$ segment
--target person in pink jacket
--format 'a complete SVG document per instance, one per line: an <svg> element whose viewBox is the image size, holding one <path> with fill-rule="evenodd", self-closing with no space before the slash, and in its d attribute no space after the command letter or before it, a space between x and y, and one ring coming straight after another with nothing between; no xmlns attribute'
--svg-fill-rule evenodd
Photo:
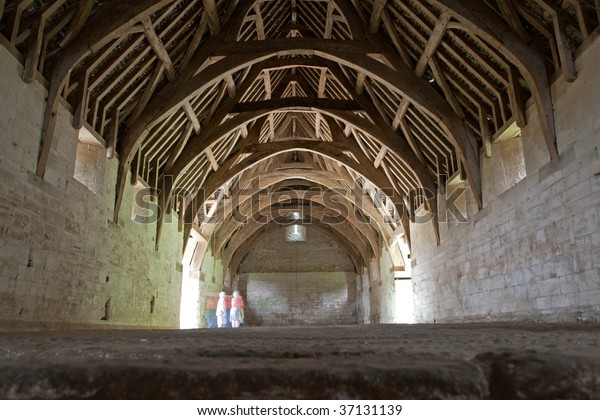
<svg viewBox="0 0 600 420"><path fill-rule="evenodd" d="M239 291L233 291L233 297L231 303L230 320L233 328L238 328L244 319L243 311L244 303L243 298L240 296Z"/></svg>

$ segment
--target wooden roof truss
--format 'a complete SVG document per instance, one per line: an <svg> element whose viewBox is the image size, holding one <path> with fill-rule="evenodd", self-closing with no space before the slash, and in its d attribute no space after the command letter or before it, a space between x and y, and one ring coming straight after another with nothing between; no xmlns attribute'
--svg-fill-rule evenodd
<svg viewBox="0 0 600 420"><path fill-rule="evenodd" d="M120 158L114 218L118 218L126 176L131 171L133 181L142 180L159 192L162 205L180 211L187 238L203 202L253 174L284 172L305 165L336 180L386 191L389 196L382 212L402 214L424 204L435 213L435 200L426 200L414 190L435 190L454 174L463 171L481 207L481 182L479 178L479 149L489 158L493 141L512 124L526 125L525 104L529 99L538 111L550 158L557 156L549 79L559 71L570 81L575 80L574 52L597 31L600 14L598 0L209 0L0 0L0 41L23 62L23 80L28 83L38 80L48 84L49 93L37 171L42 178L45 173L59 101L65 101L73 112L75 127L85 126L107 145L107 158ZM397 219L387 230L376 224L373 232L385 239L399 225L407 229L406 218ZM362 245L359 225L345 231L357 250ZM239 228L226 227L221 250ZM371 243L371 256L380 251ZM184 198L173 199L175 190Z"/></svg>

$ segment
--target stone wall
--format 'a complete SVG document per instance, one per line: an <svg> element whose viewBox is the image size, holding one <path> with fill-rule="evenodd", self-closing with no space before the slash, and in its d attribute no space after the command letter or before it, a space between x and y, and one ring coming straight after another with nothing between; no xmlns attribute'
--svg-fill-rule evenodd
<svg viewBox="0 0 600 420"><path fill-rule="evenodd" d="M284 227L267 235L259 241L241 266L238 282L240 290L246 301L245 315L247 325L324 325L355 324L357 320L356 297L356 276L352 262L348 256L333 239L316 230L308 228L306 242L287 242Z"/></svg>
<svg viewBox="0 0 600 420"><path fill-rule="evenodd" d="M240 282L246 283L246 307L245 312L246 324L250 326L318 325L339 325L356 324L356 298L354 293L355 273L330 272L301 273L252 273L240 275Z"/></svg>
<svg viewBox="0 0 600 420"><path fill-rule="evenodd" d="M22 66L13 56L0 46L0 205L0 327L5 328L178 327L181 280L181 235L177 231L177 223L167 224L164 229L159 252L155 251L155 224L136 224L131 219L134 190L127 181L119 224L112 223L115 184L118 163L116 159L107 160L103 148L79 144L79 132L72 127L72 116L64 107L60 107L55 135L45 177L40 180L35 174L47 91L40 83L24 84L20 77Z"/></svg>
<svg viewBox="0 0 600 420"><path fill-rule="evenodd" d="M357 294L359 297L359 319L361 323L393 323L395 319L395 299L394 266L391 257L388 251L382 248L380 258L372 260L369 268L364 273L360 282L357 282Z"/></svg>
<svg viewBox="0 0 600 420"><path fill-rule="evenodd" d="M484 209L478 213L474 208L472 197L468 197L469 218L467 223L449 223L441 228L443 235L441 246L435 246L430 225L411 225L416 318L421 322L449 322L482 320L597 321L600 317L600 190L600 86L596 70L600 62L600 42L597 38L577 59L578 79L568 84L561 76L552 86L560 158L551 163L540 131L538 118L532 106L528 112L528 125L523 129L521 143L511 145L513 155L522 147L526 176L511 188L510 178L520 177L523 167L515 162L507 164L507 158L500 145L495 145L492 159L482 158ZM511 171L513 175L502 177Z"/></svg>

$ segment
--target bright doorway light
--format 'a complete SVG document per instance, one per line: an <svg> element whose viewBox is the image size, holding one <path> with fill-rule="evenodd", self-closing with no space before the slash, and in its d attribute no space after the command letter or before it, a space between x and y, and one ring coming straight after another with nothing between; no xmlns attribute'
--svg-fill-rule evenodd
<svg viewBox="0 0 600 420"><path fill-rule="evenodd" d="M396 302L395 315L395 323L413 324L414 322L413 290L412 284L412 280L410 279L395 279L395 298Z"/></svg>
<svg viewBox="0 0 600 420"><path fill-rule="evenodd" d="M199 327L200 322L199 318L200 306L199 295L200 297L199 283L198 279L192 278L191 279L189 265L184 265L183 269L181 298L180 309L180 329L194 329Z"/></svg>

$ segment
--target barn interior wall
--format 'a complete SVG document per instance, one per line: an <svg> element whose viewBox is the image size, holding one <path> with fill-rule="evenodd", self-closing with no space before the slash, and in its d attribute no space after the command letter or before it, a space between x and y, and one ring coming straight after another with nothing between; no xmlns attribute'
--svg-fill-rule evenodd
<svg viewBox="0 0 600 420"><path fill-rule="evenodd" d="M600 316L600 194L600 107L597 69L600 64L600 42L597 38L577 60L578 78L570 84L560 76L552 86L558 145L560 158L551 162L539 126L539 121L533 106L528 109L528 125L523 128L521 142L509 146L516 153L522 148L524 164L514 163L507 166L499 145L495 144L492 159L481 156L484 206L481 212L474 210L472 194L467 192L468 219L464 224L452 219L441 227L442 239L440 246L435 246L431 226L426 224L411 225L416 319L420 322L451 322L493 320L570 321L597 321ZM503 174L517 171L526 176L511 188Z"/></svg>
<svg viewBox="0 0 600 420"><path fill-rule="evenodd" d="M395 299L394 266L392 259L386 248L383 248L379 257L372 260L368 274L365 278L364 286L360 288L359 293L363 295L369 300L369 304L364 306L369 309L365 313L364 323L393 323L395 319Z"/></svg>
<svg viewBox="0 0 600 420"><path fill-rule="evenodd" d="M53 144L44 181L35 176L47 90L38 82L27 85L21 80L22 66L4 47L0 46L0 195L4 198L0 205L0 231L3 239L0 245L0 325L10 328L157 327L178 327L181 284L181 255L182 239L177 227L177 221L165 224L159 252L154 249L155 223L135 223L131 217L134 189L128 180L118 225L112 222L118 159L107 160L105 148L83 145L78 141L79 133L72 127L72 115L65 107L60 106Z"/></svg>
<svg viewBox="0 0 600 420"><path fill-rule="evenodd" d="M296 242L287 242L284 228L272 232L259 241L240 267L239 283L242 294L246 296L246 307L245 312L248 325L274 326L279 325L341 325L357 323L357 297L356 276L353 264L349 257L333 239L322 233L307 227L306 241Z"/></svg>

